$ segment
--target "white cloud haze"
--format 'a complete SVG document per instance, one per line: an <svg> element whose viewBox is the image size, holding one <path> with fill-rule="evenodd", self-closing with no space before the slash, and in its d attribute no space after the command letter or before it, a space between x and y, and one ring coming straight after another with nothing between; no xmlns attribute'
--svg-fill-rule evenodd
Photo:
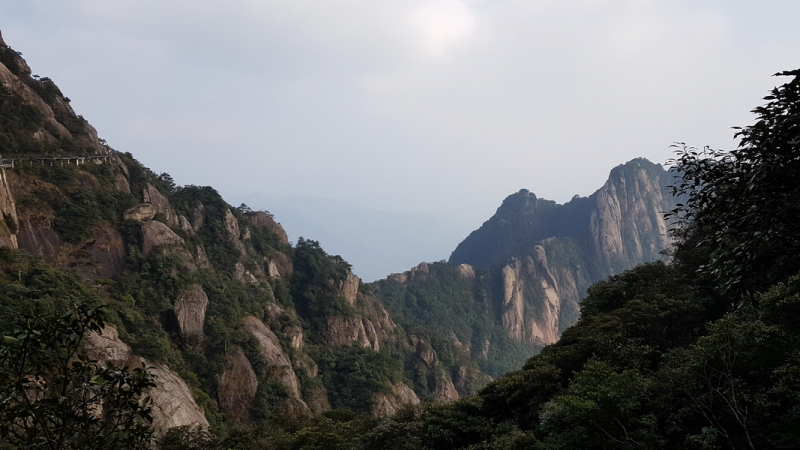
<svg viewBox="0 0 800 450"><path fill-rule="evenodd" d="M290 1L212 0L10 0L0 5L0 28L7 43L24 54L36 74L51 77L113 148L130 152L153 170L170 172L178 183L212 185L228 196L258 193L273 197L296 196L326 197L376 209L409 212L436 212L474 228L487 219L505 196L524 187L544 197L566 202L573 194L587 195L601 186L611 168L639 155L661 163L671 156L669 145L676 141L719 147L733 147L731 126L749 124L751 110L777 81L770 74L798 67L800 1L666 0L294 0Z"/></svg>

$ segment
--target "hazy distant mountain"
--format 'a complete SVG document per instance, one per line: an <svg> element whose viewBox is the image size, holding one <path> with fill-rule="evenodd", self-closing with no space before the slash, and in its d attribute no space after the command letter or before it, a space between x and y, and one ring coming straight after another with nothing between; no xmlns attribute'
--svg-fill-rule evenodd
<svg viewBox="0 0 800 450"><path fill-rule="evenodd" d="M447 263L421 264L406 272L394 275L369 285L394 316L404 324L434 328L446 335L477 360L485 372L497 376L520 365L528 357L544 345L555 343L563 331L578 320L581 301L592 283L622 272L639 264L656 260L670 244L663 212L673 209L675 201L666 191L673 177L657 164L638 158L612 169L606 184L589 197L576 197L564 205L541 198L524 189L507 197L494 215L456 247Z"/></svg>
<svg viewBox="0 0 800 450"><path fill-rule="evenodd" d="M393 212L373 210L334 200L314 197L294 197L278 199L256 194L251 194L230 199L235 204L245 203L255 210L268 210L283 225L293 243L299 237L316 240L330 253L339 255L352 264L354 273L368 281L379 279L393 273L401 272L421 261L435 261L447 259L453 249L470 230L470 226L434 214Z"/></svg>

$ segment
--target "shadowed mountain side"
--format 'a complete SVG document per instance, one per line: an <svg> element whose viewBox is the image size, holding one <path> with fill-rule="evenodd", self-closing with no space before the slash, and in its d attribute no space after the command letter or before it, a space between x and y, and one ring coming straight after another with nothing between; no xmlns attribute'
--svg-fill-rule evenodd
<svg viewBox="0 0 800 450"><path fill-rule="evenodd" d="M540 198L525 189L506 198L493 216L457 246L448 261L453 264L465 263L478 267L488 267L504 263L510 258L527 254L544 238L572 238L587 264L593 282L628 269L641 263L656 260L660 251L668 247L667 226L662 214L674 208L675 200L665 191L673 177L660 166L642 158L638 158L613 168L605 185L589 197L575 197L564 205Z"/></svg>

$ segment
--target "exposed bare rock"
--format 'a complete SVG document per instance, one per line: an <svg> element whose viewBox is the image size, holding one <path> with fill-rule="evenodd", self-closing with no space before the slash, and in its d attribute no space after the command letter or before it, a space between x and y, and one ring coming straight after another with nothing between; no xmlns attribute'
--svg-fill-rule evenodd
<svg viewBox="0 0 800 450"><path fill-rule="evenodd" d="M279 306L270 302L265 305L265 317L269 324L277 324L280 319L286 314L284 310Z"/></svg>
<svg viewBox="0 0 800 450"><path fill-rule="evenodd" d="M163 436L168 429L179 426L190 425L197 425L205 427L209 425L202 410L196 403L190 389L182 379L173 371L163 364L149 364L145 359L133 356L130 347L119 339L116 330L112 327L106 325L101 334L91 334L87 336L87 341L82 350L88 357L101 363L110 364L117 366L146 367L149 373L156 377L156 386L147 393L153 400L153 427L157 436Z"/></svg>
<svg viewBox="0 0 800 450"><path fill-rule="evenodd" d="M459 399L460 395L451 378L440 365L434 372L434 395L444 401L454 401Z"/></svg>
<svg viewBox="0 0 800 450"><path fill-rule="evenodd" d="M255 337L258 343L260 352L268 364L270 372L275 379L285 387L291 399L298 400L307 410L307 405L301 400L300 391L300 386L288 355L284 352L276 335L260 320L252 316L247 316L242 321L244 328Z"/></svg>
<svg viewBox="0 0 800 450"><path fill-rule="evenodd" d="M371 408L371 412L374 416L383 417L389 416L394 414L402 408L409 406L419 405L420 401L412 389L400 382L390 384L390 393L379 393L375 395L375 402Z"/></svg>
<svg viewBox="0 0 800 450"><path fill-rule="evenodd" d="M353 343L358 343L365 347L379 350L380 346L379 342L371 342L367 334L362 317L357 314L352 316L336 316L327 318L326 343L333 346L349 345Z"/></svg>
<svg viewBox="0 0 800 450"><path fill-rule="evenodd" d="M149 394L153 401L153 426L156 436L163 436L169 429L180 426L197 425L208 428L209 424L202 409L196 403L190 388L177 374L164 364L152 364L148 369L149 373L156 376L156 387L150 390Z"/></svg>
<svg viewBox="0 0 800 450"><path fill-rule="evenodd" d="M120 174L116 174L114 184L115 188L119 191L127 193L131 193L130 186L128 180L124 175Z"/></svg>
<svg viewBox="0 0 800 450"><path fill-rule="evenodd" d="M280 241L284 244L289 245L288 237L285 231L280 224L277 223L271 215L263 211L259 211L246 215L247 219L253 226L265 228L274 234L278 235Z"/></svg>
<svg viewBox="0 0 800 450"><path fill-rule="evenodd" d="M205 269L211 269L212 267L210 261L204 248L199 243L196 247L196 254L195 259L198 268Z"/></svg>
<svg viewBox="0 0 800 450"><path fill-rule="evenodd" d="M469 279L467 280L475 279L475 271L473 267L467 264L460 264L458 268L459 276L463 279Z"/></svg>
<svg viewBox="0 0 800 450"><path fill-rule="evenodd" d="M71 137L71 133L67 129L67 128L56 120L53 110L38 94L13 73L4 65L0 62L0 83L6 89L20 96L23 101L27 104L34 107L51 129L57 133L59 138L64 138ZM21 57L18 59L24 61Z"/></svg>
<svg viewBox="0 0 800 450"><path fill-rule="evenodd" d="M141 222L152 220L155 216L157 212L155 207L149 203L143 203L130 208L123 212L123 219L128 220L133 220Z"/></svg>
<svg viewBox="0 0 800 450"><path fill-rule="evenodd" d="M346 301L351 307L355 307L360 282L360 278L355 275L351 272L348 272L346 278L340 282L339 287L339 293Z"/></svg>
<svg viewBox="0 0 800 450"><path fill-rule="evenodd" d="M192 210L190 219L189 219L192 227L195 231L199 231L204 224L205 220L205 209L203 203L198 203Z"/></svg>
<svg viewBox="0 0 800 450"><path fill-rule="evenodd" d="M246 248L240 239L241 233L238 221L228 208L225 210L224 222L226 238L229 241L233 244L242 256L246 256Z"/></svg>
<svg viewBox="0 0 800 450"><path fill-rule="evenodd" d="M466 366L459 366L453 373L452 379L454 386L458 392L462 395L468 395L469 389L469 372Z"/></svg>
<svg viewBox="0 0 800 450"><path fill-rule="evenodd" d="M562 331L577 320L581 295L589 284L589 275L582 267L551 267L548 261L547 248L563 252L563 243L554 239L543 240L541 245L535 246L531 255L521 260L514 258L502 270L504 300L502 314L502 325L511 338L524 343L548 345L557 341Z"/></svg>
<svg viewBox="0 0 800 450"><path fill-rule="evenodd" d="M378 299L371 295L358 292L355 304L356 314L349 316L335 316L327 318L326 342L331 345L348 345L352 343L356 343L374 350L379 351L382 344L395 338L396 325Z"/></svg>
<svg viewBox="0 0 800 450"><path fill-rule="evenodd" d="M113 365L119 367L130 365L133 355L130 347L119 339L116 328L106 325L100 333L91 333L87 335L86 342L80 351L90 359L97 361L103 364Z"/></svg>
<svg viewBox="0 0 800 450"><path fill-rule="evenodd" d="M405 284L408 280L408 272L404 272L402 273L395 273L391 274L386 278L390 281L401 284Z"/></svg>
<svg viewBox="0 0 800 450"><path fill-rule="evenodd" d="M462 352L466 355L470 354L471 347L470 343L465 344L460 341L457 335L453 332L451 332L451 338L456 348Z"/></svg>
<svg viewBox="0 0 800 450"><path fill-rule="evenodd" d="M398 273L392 274L388 276L388 280L403 284L413 281L420 281L425 279L426 275L428 275L430 271L428 263L422 262L415 267L408 271L402 273Z"/></svg>
<svg viewBox="0 0 800 450"><path fill-rule="evenodd" d="M487 339L485 340L484 341L483 346L480 351L479 356L481 359L486 360L488 359L490 347L491 345L490 341Z"/></svg>
<svg viewBox="0 0 800 450"><path fill-rule="evenodd" d="M271 256L271 258L265 258L264 262L267 273L267 275L273 278L285 278L290 277L293 273L293 265L291 261L284 253L278 252L274 252Z"/></svg>
<svg viewBox="0 0 800 450"><path fill-rule="evenodd" d="M15 249L19 247L17 239L17 233L19 229L19 219L17 215L16 204L6 176L5 169L0 169L0 246L13 248Z"/></svg>
<svg viewBox="0 0 800 450"><path fill-rule="evenodd" d="M19 248L31 254L42 257L47 262L53 264L60 265L58 258L60 251L65 242L63 238L56 232L52 228L52 223L51 219L44 217L27 218L19 221L19 230L17 236Z"/></svg>
<svg viewBox="0 0 800 450"><path fill-rule="evenodd" d="M657 258L659 252L670 245L670 239L667 233L668 226L662 213L669 208L664 195L661 180L649 174L646 166L641 161L635 160L613 170L608 181L596 194L596 207L592 213L589 224L593 255L604 277L615 274L634 266Z"/></svg>
<svg viewBox="0 0 800 450"><path fill-rule="evenodd" d="M521 264L519 260L515 259L503 268L502 273L504 300L503 300L502 325L510 337L518 341L523 341L525 333L524 320L524 310L525 306L524 297L524 286L520 278Z"/></svg>
<svg viewBox="0 0 800 450"><path fill-rule="evenodd" d="M97 191L103 188L102 186L95 176L89 173L82 170L78 170L76 174L75 179L75 184L82 189L92 191Z"/></svg>
<svg viewBox="0 0 800 450"><path fill-rule="evenodd" d="M365 319L366 319L374 330L378 341L383 343L394 340L397 326L394 322L382 303L373 295L359 292L357 302L356 311Z"/></svg>
<svg viewBox="0 0 800 450"><path fill-rule="evenodd" d="M206 310L209 302L208 298L201 286L197 284L193 284L180 293L175 300L174 309L178 324L180 335L184 342L191 346L197 345L202 341Z"/></svg>
<svg viewBox="0 0 800 450"><path fill-rule="evenodd" d="M220 408L228 416L241 423L248 423L250 419L249 412L258 387L258 380L250 362L245 356L241 348L235 347L226 357L226 365L219 384L218 396Z"/></svg>
<svg viewBox="0 0 800 450"><path fill-rule="evenodd" d="M78 254L85 254L88 250L88 255L75 261L75 267L78 272L87 279L104 278L112 278L122 274L125 268L125 248L123 239L121 235L115 228L110 225L105 225L83 246Z"/></svg>
<svg viewBox="0 0 800 450"><path fill-rule="evenodd" d="M305 400L312 413L317 414L331 410L331 406L329 402L327 391L325 388L320 386L306 395Z"/></svg>
<svg viewBox="0 0 800 450"><path fill-rule="evenodd" d="M255 275L245 268L244 264L240 262L235 262L233 276L239 282L247 284L252 283L258 283L259 279Z"/></svg>
<svg viewBox="0 0 800 450"><path fill-rule="evenodd" d="M195 233L193 228L186 217L182 215L178 216L178 228L186 233L190 235L192 235Z"/></svg>
<svg viewBox="0 0 800 450"><path fill-rule="evenodd" d="M172 231L167 225L157 221L149 221L142 224L143 246L143 253L146 257L155 248L161 246L176 245L180 245L184 244L184 240Z"/></svg>
<svg viewBox="0 0 800 450"><path fill-rule="evenodd" d="M146 187L143 191L144 202L152 204L157 213L163 214L169 226L175 228L179 228L180 226L179 220L177 215L169 202L153 185L148 183Z"/></svg>
<svg viewBox="0 0 800 450"><path fill-rule="evenodd" d="M295 326L291 326L293 327L288 327L285 331L286 336L288 336L289 342L291 347L299 353L303 353L304 343L304 337L303 332L301 327Z"/></svg>

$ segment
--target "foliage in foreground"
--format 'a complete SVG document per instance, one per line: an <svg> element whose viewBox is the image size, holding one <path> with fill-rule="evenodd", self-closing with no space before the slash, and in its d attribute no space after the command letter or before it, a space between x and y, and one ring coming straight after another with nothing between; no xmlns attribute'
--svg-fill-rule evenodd
<svg viewBox="0 0 800 450"><path fill-rule="evenodd" d="M146 449L152 442L152 431L149 426L152 419L150 403L144 392L155 385L153 377L141 368L117 368L99 364L80 354L79 350L87 333L102 331L103 321L97 311L83 305L76 305L66 312L39 312L20 318L12 335L4 336L0 351L0 446L7 448L48 449Z"/></svg>

